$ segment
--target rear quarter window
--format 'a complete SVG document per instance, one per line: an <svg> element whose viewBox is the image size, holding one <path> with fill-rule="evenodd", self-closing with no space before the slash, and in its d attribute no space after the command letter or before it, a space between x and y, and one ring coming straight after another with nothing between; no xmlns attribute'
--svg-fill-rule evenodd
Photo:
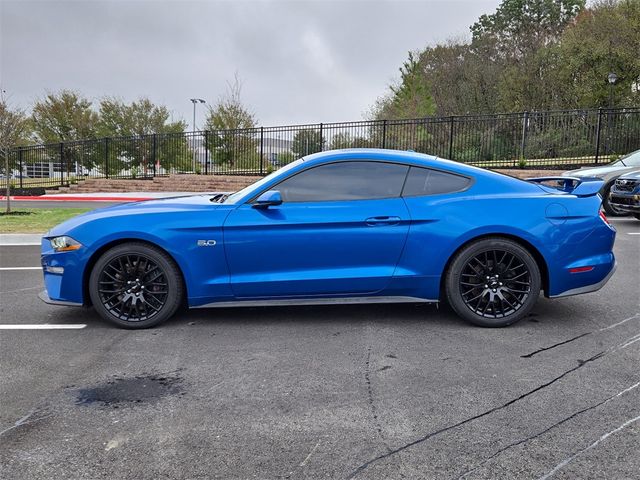
<svg viewBox="0 0 640 480"><path fill-rule="evenodd" d="M471 179L460 175L425 168L415 167L411 167L408 174L402 194L404 197L433 195L459 192L468 188L471 184Z"/></svg>

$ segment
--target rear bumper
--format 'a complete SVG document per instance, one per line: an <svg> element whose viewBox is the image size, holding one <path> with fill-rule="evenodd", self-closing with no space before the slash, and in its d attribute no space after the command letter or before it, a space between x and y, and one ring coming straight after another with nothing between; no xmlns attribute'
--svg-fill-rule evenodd
<svg viewBox="0 0 640 480"><path fill-rule="evenodd" d="M556 295L550 295L549 298L559 298L576 295L593 292L598 290L602 288L609 280L613 275L617 268L617 262L614 262L613 266L608 274L603 279L596 283L575 288L566 291Z"/></svg>

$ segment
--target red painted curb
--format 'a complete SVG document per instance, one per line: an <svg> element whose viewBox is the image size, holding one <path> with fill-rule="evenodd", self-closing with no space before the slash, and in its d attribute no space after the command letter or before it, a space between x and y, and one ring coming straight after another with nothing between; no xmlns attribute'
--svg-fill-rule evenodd
<svg viewBox="0 0 640 480"><path fill-rule="evenodd" d="M58 195L60 196L51 196L47 197L37 196L11 196L11 199L17 201L85 201L126 202L150 200L154 199L154 197L82 197ZM6 200L6 196L0 196L0 201Z"/></svg>

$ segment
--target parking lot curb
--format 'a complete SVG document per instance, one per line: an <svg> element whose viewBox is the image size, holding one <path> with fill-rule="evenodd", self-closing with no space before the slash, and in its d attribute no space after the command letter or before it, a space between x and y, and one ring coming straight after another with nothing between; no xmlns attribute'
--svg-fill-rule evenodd
<svg viewBox="0 0 640 480"><path fill-rule="evenodd" d="M42 233L38 233L36 234L0 234L0 246L18 246L41 245L41 239L44 234Z"/></svg>

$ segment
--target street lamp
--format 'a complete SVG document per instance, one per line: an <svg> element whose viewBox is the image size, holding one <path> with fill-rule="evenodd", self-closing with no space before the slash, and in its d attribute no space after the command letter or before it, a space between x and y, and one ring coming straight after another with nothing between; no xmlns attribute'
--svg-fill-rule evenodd
<svg viewBox="0 0 640 480"><path fill-rule="evenodd" d="M191 98L190 100L193 104L193 121L192 125L194 133L197 130L196 125L196 106L198 103L205 104L205 100L198 98Z"/></svg>
<svg viewBox="0 0 640 480"><path fill-rule="evenodd" d="M612 72L610 72L607 77L607 78L609 85L609 109L613 108L613 87L614 85L617 81L618 77L616 73Z"/></svg>
<svg viewBox="0 0 640 480"><path fill-rule="evenodd" d="M205 100L198 98L191 98L190 100L193 105L193 121L192 126L193 130L192 137L193 161L194 170L196 169L196 165L198 165L197 153L196 138L195 139L197 129L196 124L196 107L198 103L205 104ZM198 171L200 170L195 170Z"/></svg>

